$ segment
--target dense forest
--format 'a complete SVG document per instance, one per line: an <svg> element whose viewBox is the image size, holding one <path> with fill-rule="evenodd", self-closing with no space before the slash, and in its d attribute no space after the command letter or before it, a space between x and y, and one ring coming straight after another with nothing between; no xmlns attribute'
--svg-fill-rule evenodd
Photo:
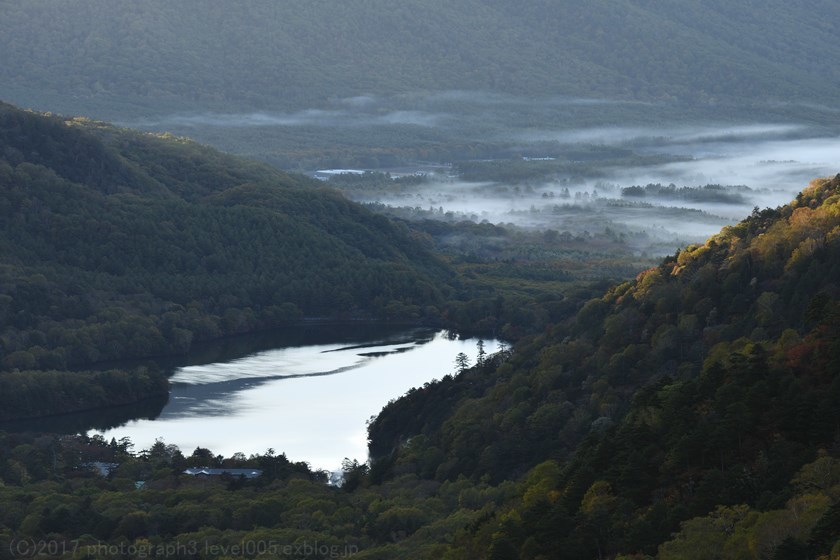
<svg viewBox="0 0 840 560"><path fill-rule="evenodd" d="M81 118L62 118L28 112L3 104L0 113L0 369L9 374L0 378L0 420L126 403L166 392L166 382L160 369L146 366L133 375L78 371L103 362L185 353L197 342L309 321L382 321L449 326L488 334L499 333L511 340L557 321L594 293L599 282L580 283L563 273L561 259L554 255L529 268L513 266L511 256L495 255L480 269L464 272L454 256L445 254L426 231L366 210L317 180L281 172L269 166L229 156L181 138L134 132ZM627 272L626 264L617 264L606 276L618 277Z"/></svg>
<svg viewBox="0 0 840 560"><path fill-rule="evenodd" d="M157 137L117 129L82 119L62 119L23 112L5 105L0 110L0 368L4 372L77 368L104 361L186 352L193 342L273 327L309 318L341 320L438 320L442 293L453 274L446 264L423 248L405 227L364 210L314 180L288 175L272 168L226 156L182 139ZM24 386L3 375L3 418L17 416ZM44 412L49 402L73 409L80 394L49 398L28 409L33 416ZM145 389L108 393L115 403L125 402L130 394L161 390L158 382L149 382ZM30 389L47 388L43 371ZM90 402L100 405L104 399L90 394ZM106 378L90 374L87 381ZM64 384L56 371L54 383Z"/></svg>
<svg viewBox="0 0 840 560"><path fill-rule="evenodd" d="M838 491L840 458L840 298L840 176L828 180L816 181L785 208L761 210L698 246L687 247L658 266L588 302L571 321L517 345L512 356L500 365L492 361L463 374L416 390L386 407L370 427L373 480L389 480L410 475L439 483L465 477L499 483L525 476L529 487L511 504L463 535L456 547L464 558L479 550L493 558L613 557L622 552L666 558L813 558L840 549Z"/></svg>
<svg viewBox="0 0 840 560"><path fill-rule="evenodd" d="M0 558L325 558L462 560L647 559L840 560L840 176L815 180L785 206L760 209L698 244L655 237L657 215L683 224L732 223L696 207L748 208L788 189L791 177L820 176L836 145L840 4L826 0L735 2L720 0L449 0L234 0L228 1L32 0L0 3L0 98L31 108L119 121L134 131L89 118L37 113L0 102ZM391 400L367 424L368 461L345 458L340 479L278 449L226 457L207 449L182 450L163 436L147 448L85 432L125 415L155 416L170 394L164 360L226 337L323 323L425 325L505 340L504 349L468 365L465 353L455 358L455 371ZM502 199L503 223L493 223L477 202ZM188 474L190 467L249 470L254 476ZM39 432L39 421L55 416L67 423L63 434ZM617 226L618 209L634 211L643 227ZM467 205L445 210L452 185L459 185ZM731 166L750 168L746 176L705 178ZM202 145L181 134L264 161L249 161ZM331 177L326 183L275 166ZM530 208L506 204L530 198Z"/></svg>
<svg viewBox="0 0 840 560"><path fill-rule="evenodd" d="M840 55L831 24L840 17L836 3L820 0L792 3L775 0L763 3L761 8L719 0L689 1L600 0L587 2L532 0L515 4L472 0L391 2L360 0L213 3L200 0L185 2L134 2L103 0L35 0L3 3L0 10L0 92L6 99L34 101L66 111L90 111L90 107L67 106L86 97L124 111L132 106L209 107L225 102L227 106L278 107L321 106L331 98L441 90L470 90L651 100L676 99L703 101L796 99L811 102L832 100L840 78L833 63Z"/></svg>
<svg viewBox="0 0 840 560"><path fill-rule="evenodd" d="M840 177L815 181L787 206L759 211L702 244L686 248L630 281L616 285L543 333L522 338L512 349L484 358L476 366L414 390L386 406L369 428L371 464L345 461L342 487L324 485L325 476L268 449L263 455L222 457L199 447L189 455L161 440L149 449L133 450L129 440L107 442L97 437L5 435L0 446L1 556L12 558L41 554L70 558L144 557L215 558L259 555L275 558L486 558L835 559L840 552L840 300ZM226 475L216 480L198 480L182 472L190 466L261 468L263 475L250 481ZM96 462L112 465L107 478L95 473Z"/></svg>

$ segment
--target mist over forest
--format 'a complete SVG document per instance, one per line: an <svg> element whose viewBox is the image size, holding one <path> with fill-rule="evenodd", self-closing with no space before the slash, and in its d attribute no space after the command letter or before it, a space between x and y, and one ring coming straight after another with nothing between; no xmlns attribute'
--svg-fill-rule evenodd
<svg viewBox="0 0 840 560"><path fill-rule="evenodd" d="M462 218L579 233L597 228L651 236L652 242L633 247L656 255L699 240L758 208L783 204L814 177L831 174L838 133L833 95L840 78L828 61L840 56L826 23L839 8L821 1L807 6L773 2L758 13L728 3L709 0L705 10L683 0L651 4L644 2L528 2L513 9L503 2L406 2L394 5L377 2L236 2L224 7L205 2L148 2L142 7L98 0L40 1L0 6L0 96L28 107L106 119L128 127L189 137L231 152L265 160L284 169L315 175L318 170L352 169L393 173L431 173L417 192L346 192L354 200L454 214ZM621 189L649 184L699 188L709 185L742 188L722 204L664 196L621 197ZM773 42L761 35L762 22L774 24Z"/></svg>
<svg viewBox="0 0 840 560"><path fill-rule="evenodd" d="M710 560L840 560L840 49L837 0L225 0L28 0L0 2L0 558L327 558L449 560Z"/></svg>
<svg viewBox="0 0 840 560"><path fill-rule="evenodd" d="M608 229L635 238L630 245L636 252L659 256L700 240L749 214L753 208L775 207L788 201L812 178L831 174L840 142L830 126L794 116L768 104L765 113L745 109L742 117L732 108L722 114L701 107L685 116L667 102L618 101L565 97L529 97L483 92L450 91L392 96L365 95L333 101L328 108L280 112L223 113L185 112L121 121L121 125L194 137L323 179L345 171L386 173L393 177L420 175L425 179L410 186L357 185L344 191L352 200L402 209L401 215L415 218L482 221L577 234ZM698 191L694 196L665 190L640 196L622 195L623 189L659 184Z"/></svg>

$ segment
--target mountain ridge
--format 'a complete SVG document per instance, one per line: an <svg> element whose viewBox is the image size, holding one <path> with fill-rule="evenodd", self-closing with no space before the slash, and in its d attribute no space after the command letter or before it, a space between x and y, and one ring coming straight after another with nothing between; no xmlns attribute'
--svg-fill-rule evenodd
<svg viewBox="0 0 840 560"><path fill-rule="evenodd" d="M512 7L502 2L366 2L254 2L220 5L204 2L146 3L43 0L19 4L6 3L0 11L0 78L9 85L0 93L21 103L23 92L43 106L61 107L60 95L142 105L145 99L172 106L213 106L216 102L258 107L321 107L331 100L374 94L391 95L426 91L469 90L646 100L680 99L714 103L723 100L750 102L774 100L829 101L840 77L833 62L840 54L831 44L831 29L825 22L837 20L837 5L820 0L794 4L772 1L757 11L717 0L656 2L633 1L580 3L535 0Z"/></svg>
<svg viewBox="0 0 840 560"><path fill-rule="evenodd" d="M417 389L385 407L369 428L373 480L382 481L412 473L419 478L444 482L464 477L501 482L522 477L528 480L519 500L473 531L459 550L478 548L492 558L494 547L527 557L600 557L621 553L648 554L679 549L675 558L690 557L682 544L663 544L692 518L701 519L718 508L746 507L737 517L782 510L797 492L791 482L804 465L823 457L836 462L840 451L840 341L840 175L815 181L787 206L759 211L699 245L687 247L651 269L586 303L571 321L516 345L508 360L493 360L466 372ZM834 516L837 496L826 490L810 524L791 523L777 529L792 545L815 556L835 542L823 535L820 546L809 544L808 535L822 515ZM558 526L537 522L540 518L556 519ZM725 534L716 546L729 542ZM744 524L746 534L756 529Z"/></svg>
<svg viewBox="0 0 840 560"><path fill-rule="evenodd" d="M183 139L132 132L87 119L49 117L0 104L0 369L7 371L58 370L100 362L187 352L193 342L291 324L305 316L344 319L438 321L436 305L454 272L417 242L406 228L367 211L314 179L286 174L267 165L236 158Z"/></svg>

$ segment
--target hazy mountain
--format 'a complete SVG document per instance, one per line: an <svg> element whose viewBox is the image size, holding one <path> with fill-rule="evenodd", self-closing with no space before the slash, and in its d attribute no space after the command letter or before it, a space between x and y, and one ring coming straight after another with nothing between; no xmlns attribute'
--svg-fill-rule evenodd
<svg viewBox="0 0 840 560"><path fill-rule="evenodd" d="M719 0L635 0L574 2L566 0L489 1L467 0L445 1L321 0L208 2L204 0L135 2L103 0L34 0L0 3L0 95L15 102L91 114L93 104L125 111L152 105L184 109L198 106L317 107L331 99L350 98L364 104L364 95L447 90L470 90L646 100L823 102L833 100L840 77L840 50L832 23L840 20L840 6L826 0L810 0L792 3L774 0L757 5Z"/></svg>

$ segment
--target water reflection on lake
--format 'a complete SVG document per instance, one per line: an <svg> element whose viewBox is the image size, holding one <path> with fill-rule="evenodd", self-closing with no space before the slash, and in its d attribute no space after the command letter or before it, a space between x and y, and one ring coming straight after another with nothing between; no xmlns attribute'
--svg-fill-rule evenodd
<svg viewBox="0 0 840 560"><path fill-rule="evenodd" d="M138 450L150 447L158 437L178 446L188 456L197 445L226 456L240 451L246 454L263 453L270 447L296 461L307 461L315 468L336 470L344 457L366 460L366 422L390 400L400 396L410 389L453 372L457 353L464 352L475 363L478 339L461 340L444 331L414 330L388 334L362 341L319 343L273 348L235 359L177 368L171 380L172 386L169 402L157 418L132 420L123 426L101 432L107 439L129 436ZM484 340L485 352L492 353L499 349L498 340Z"/></svg>

